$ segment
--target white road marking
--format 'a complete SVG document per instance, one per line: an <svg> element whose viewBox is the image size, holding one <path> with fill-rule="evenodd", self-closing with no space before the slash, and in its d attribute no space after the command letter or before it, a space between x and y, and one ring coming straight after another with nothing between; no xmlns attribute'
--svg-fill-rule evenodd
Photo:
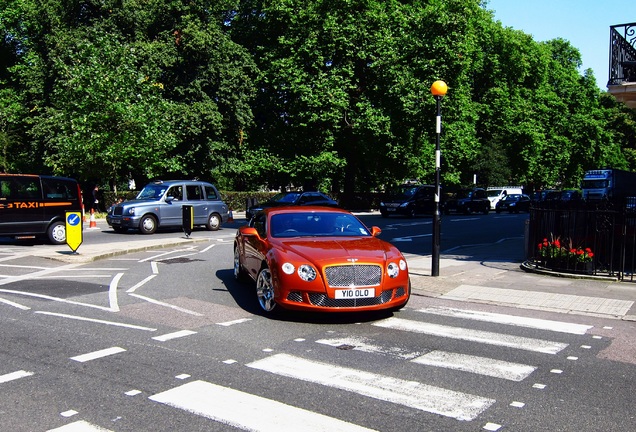
<svg viewBox="0 0 636 432"><path fill-rule="evenodd" d="M503 346L518 349L549 354L556 354L568 346L568 344L524 337L503 334L458 327L454 327L414 321L398 318L389 318L384 320L373 323L374 326L398 330L431 335L488 344L498 346Z"/></svg>
<svg viewBox="0 0 636 432"><path fill-rule="evenodd" d="M19 268L25 269L44 270L49 269L48 267L32 266L21 265L5 264L0 264L0 267ZM0 259L0 261L9 260L13 257L6 257L8 258Z"/></svg>
<svg viewBox="0 0 636 432"><path fill-rule="evenodd" d="M4 299L0 298L0 303L3 303L17 308L23 310L30 310L31 308L14 302Z"/></svg>
<svg viewBox="0 0 636 432"><path fill-rule="evenodd" d="M102 306L84 303L69 300L46 295L39 294L21 291L12 290L0 289L0 293L5 293L37 298L53 301L76 305L84 306L106 311L113 312L111 308Z"/></svg>
<svg viewBox="0 0 636 432"><path fill-rule="evenodd" d="M2 375L0 375L0 383L4 383L22 378L34 375L34 372L24 371L25 370L21 370L19 371L18 371Z"/></svg>
<svg viewBox="0 0 636 432"><path fill-rule="evenodd" d="M109 274L102 274L104 275L96 274L80 274L76 275L54 275L34 277L30 279L36 280L49 279L67 279L78 278L76 279L84 278L88 279L103 278L108 278L112 276Z"/></svg>
<svg viewBox="0 0 636 432"><path fill-rule="evenodd" d="M394 238L389 241L392 242L404 242L406 241L411 242L413 238L429 237L433 235L431 234L421 234L423 235L418 235L402 237Z"/></svg>
<svg viewBox="0 0 636 432"><path fill-rule="evenodd" d="M247 366L272 373L357 393L362 395L424 411L461 420L472 420L495 402L495 400L432 386L413 381L409 381L401 379L315 361L308 360L298 357L285 354L278 354L247 364Z"/></svg>
<svg viewBox="0 0 636 432"><path fill-rule="evenodd" d="M184 313L196 316L203 316L203 314L183 308L167 303L163 302L147 297L132 293L130 295L137 298L144 300L151 303L170 308L177 310Z"/></svg>
<svg viewBox="0 0 636 432"><path fill-rule="evenodd" d="M176 252L177 251L168 251L143 259L139 260L139 262L155 261L158 258L164 256L169 255Z"/></svg>
<svg viewBox="0 0 636 432"><path fill-rule="evenodd" d="M322 339L316 341L317 343L327 345L338 348L344 349L348 348L359 351L393 356L400 359L409 360L417 357L421 355L421 352L413 352L407 351L399 347L384 347L373 344L369 339L361 337L342 337L344 338Z"/></svg>
<svg viewBox="0 0 636 432"><path fill-rule="evenodd" d="M213 244L209 246L200 251L200 253L204 253L211 249L216 245L214 244Z"/></svg>
<svg viewBox="0 0 636 432"><path fill-rule="evenodd" d="M126 291L127 293L131 293L135 291L146 283L151 280L157 276L158 275L154 274L147 277Z"/></svg>
<svg viewBox="0 0 636 432"><path fill-rule="evenodd" d="M224 322L216 323L217 325L226 326L230 326L236 324L238 324L250 321L253 320L250 318L242 318L244 319L240 319Z"/></svg>
<svg viewBox="0 0 636 432"><path fill-rule="evenodd" d="M531 374L537 368L532 366L504 361L488 358L441 351L433 351L410 361L420 364L457 370L498 378L514 381L521 381Z"/></svg>
<svg viewBox="0 0 636 432"><path fill-rule="evenodd" d="M45 269L40 271L22 275L18 276L9 277L0 281L0 285L5 285L16 282L27 280L62 271L66 271L74 269L82 264L76 263L78 264L71 264L58 267Z"/></svg>
<svg viewBox="0 0 636 432"><path fill-rule="evenodd" d="M190 412L236 428L257 432L283 432L288 431L321 432L328 431L359 432L371 430L350 423L300 408L295 407L273 400L198 380L183 385L149 397L150 400Z"/></svg>
<svg viewBox="0 0 636 432"><path fill-rule="evenodd" d="M183 330L179 331L154 337L151 339L163 342L166 341L191 335L196 334L197 332L189 330Z"/></svg>
<svg viewBox="0 0 636 432"><path fill-rule="evenodd" d="M75 422L54 429L50 429L46 432L112 432L111 430L107 429L91 424L88 422L82 420Z"/></svg>
<svg viewBox="0 0 636 432"><path fill-rule="evenodd" d="M146 331L155 331L158 329L145 327L130 324L120 323L102 320L82 317L64 314L42 311L35 311L34 313L71 319L109 325L128 328Z"/></svg>
<svg viewBox="0 0 636 432"><path fill-rule="evenodd" d="M156 260L156 261L160 262L166 260L172 260L187 257L198 254L200 252L190 252L192 253L188 253L174 256L164 258L160 258Z"/></svg>
<svg viewBox="0 0 636 432"><path fill-rule="evenodd" d="M156 275L157 274L159 273L158 266L156 261L151 261L151 267L152 273Z"/></svg>
<svg viewBox="0 0 636 432"><path fill-rule="evenodd" d="M117 347L113 347L105 349L72 357L69 359L79 362L85 362L124 352L127 351L123 348Z"/></svg>
<svg viewBox="0 0 636 432"><path fill-rule="evenodd" d="M119 312L120 310L118 305L117 290L118 285L119 281L124 274L125 273L117 273L111 281L109 288L109 301L110 307L113 312Z"/></svg>
<svg viewBox="0 0 636 432"><path fill-rule="evenodd" d="M430 307L419 309L418 312L429 314L488 322L546 330L581 335L586 334L589 329L593 328L593 326L557 321L532 318L503 314L475 311L444 307Z"/></svg>

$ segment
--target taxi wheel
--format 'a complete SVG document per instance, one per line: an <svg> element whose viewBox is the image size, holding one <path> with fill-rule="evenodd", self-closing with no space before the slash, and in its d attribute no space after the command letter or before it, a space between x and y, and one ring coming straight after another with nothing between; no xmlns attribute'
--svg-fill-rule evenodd
<svg viewBox="0 0 636 432"><path fill-rule="evenodd" d="M156 232L157 227L157 223L156 219L152 216L150 215L146 215L140 220L139 229L140 230L142 234L152 234Z"/></svg>
<svg viewBox="0 0 636 432"><path fill-rule="evenodd" d="M221 225L221 219L220 215L216 213L213 213L209 215L208 220L206 226L207 230L212 231L220 230L219 229Z"/></svg>
<svg viewBox="0 0 636 432"><path fill-rule="evenodd" d="M65 224L62 222L58 221L53 223L48 227L47 234L49 240L52 244L59 245L66 243L66 235Z"/></svg>
<svg viewBox="0 0 636 432"><path fill-rule="evenodd" d="M257 278L256 289L259 304L264 312L271 313L275 309L276 303L274 300L274 290L271 272L268 267L264 266L260 271Z"/></svg>

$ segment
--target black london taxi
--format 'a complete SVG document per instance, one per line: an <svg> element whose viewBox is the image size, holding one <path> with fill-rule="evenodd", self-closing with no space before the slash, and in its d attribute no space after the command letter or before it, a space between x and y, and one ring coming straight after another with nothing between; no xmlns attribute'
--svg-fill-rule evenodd
<svg viewBox="0 0 636 432"><path fill-rule="evenodd" d="M0 173L0 236L19 238L46 237L52 244L64 244L66 240L66 228L65 219L67 211L76 211L83 212L83 206L80 187L77 181L71 178L42 175L22 174L8 174Z"/></svg>

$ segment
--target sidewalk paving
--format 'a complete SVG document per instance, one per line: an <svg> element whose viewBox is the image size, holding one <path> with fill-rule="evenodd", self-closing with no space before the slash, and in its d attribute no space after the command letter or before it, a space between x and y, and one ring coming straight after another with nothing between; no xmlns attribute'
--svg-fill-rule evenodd
<svg viewBox="0 0 636 432"><path fill-rule="evenodd" d="M524 256L522 237L501 240L495 244L468 245L440 252L439 277L431 276L432 257L412 254L405 254L409 267L413 294L443 299L502 305L563 313L582 314L618 319L636 321L636 282L622 282L607 278L560 277L556 275L535 274L521 268ZM150 236L130 236L127 241L121 241L122 237L118 236L117 241L106 244L83 244L75 255L65 247L49 249L36 255L69 263L83 263L138 251L170 247L209 241L209 238L187 237L180 235L169 239ZM99 220L97 229L109 229L104 220ZM235 213L234 217L240 220L243 216Z"/></svg>
<svg viewBox="0 0 636 432"><path fill-rule="evenodd" d="M573 275L552 275L533 273L523 269L523 238L507 239L496 244L467 246L440 253L440 275L436 277L431 276L432 256L406 255L409 265L413 293L443 299L503 305L563 313L581 314L634 321L636 321L636 283L628 282L621 282L611 278L596 277L584 278Z"/></svg>

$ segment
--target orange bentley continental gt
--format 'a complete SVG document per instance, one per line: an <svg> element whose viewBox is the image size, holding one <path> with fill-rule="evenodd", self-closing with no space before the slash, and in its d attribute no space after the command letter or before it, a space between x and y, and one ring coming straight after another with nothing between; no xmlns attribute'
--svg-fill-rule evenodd
<svg viewBox="0 0 636 432"><path fill-rule="evenodd" d="M247 225L238 229L234 244L234 278L240 281L250 279L256 282L256 292L259 304L267 314L276 308L313 311L338 312L369 311L386 309L397 310L406 305L410 296L410 283L407 263L403 255L395 246L378 238L380 231L378 227L367 228L357 217L345 210L323 207L280 207L266 209L256 214Z"/></svg>

